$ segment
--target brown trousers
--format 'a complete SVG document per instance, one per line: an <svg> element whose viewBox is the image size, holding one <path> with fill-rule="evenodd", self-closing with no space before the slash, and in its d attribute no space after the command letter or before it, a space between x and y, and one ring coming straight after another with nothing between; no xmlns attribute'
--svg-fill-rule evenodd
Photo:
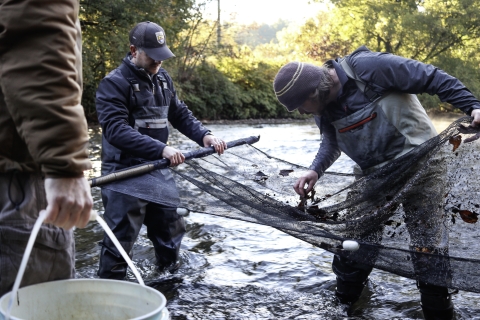
<svg viewBox="0 0 480 320"><path fill-rule="evenodd" d="M46 207L44 182L39 174L18 173L0 173L0 296L12 289L26 246L31 231L40 211ZM22 287L28 285L49 281L73 278L75 274L74 265L75 261L73 232L45 224L41 228L30 257L27 266L21 285Z"/></svg>

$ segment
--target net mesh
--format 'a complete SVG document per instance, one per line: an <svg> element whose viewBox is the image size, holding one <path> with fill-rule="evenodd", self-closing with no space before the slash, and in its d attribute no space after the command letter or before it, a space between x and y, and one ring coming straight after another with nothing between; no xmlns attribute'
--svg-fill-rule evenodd
<svg viewBox="0 0 480 320"><path fill-rule="evenodd" d="M350 174L327 172L320 178L309 198L300 200L291 187L306 168L271 156L252 146L246 145L230 149L222 156L213 156L191 161L177 169L172 169L180 192L181 206L194 211L271 226L292 236L349 259L406 277L424 281L432 284L480 293L480 255L477 251L479 233L477 229L477 213L480 209L480 183L478 173L480 166L480 147L478 131L467 128L472 118L466 117L454 122L440 134L410 152L369 174ZM342 244L344 240L355 240L361 245L357 251L344 250ZM189 182L198 188L186 187Z"/></svg>

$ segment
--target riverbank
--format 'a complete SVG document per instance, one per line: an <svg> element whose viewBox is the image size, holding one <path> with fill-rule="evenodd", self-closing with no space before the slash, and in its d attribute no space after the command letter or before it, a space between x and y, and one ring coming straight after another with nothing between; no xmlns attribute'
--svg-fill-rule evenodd
<svg viewBox="0 0 480 320"><path fill-rule="evenodd" d="M263 124L278 124L297 123L301 124L302 123L314 123L314 117L307 117L309 118L301 119L288 118L280 119L250 119L228 120L200 120L204 125L213 124L225 125L238 124L250 124L254 125ZM88 122L88 126L91 128L97 127L99 126L98 122Z"/></svg>
<svg viewBox="0 0 480 320"><path fill-rule="evenodd" d="M314 123L313 117L302 119L294 119L290 118L282 119L250 119L228 120L202 120L202 123L207 124L229 125L230 124L250 124L254 125L263 124L278 124L297 123L301 124L302 123Z"/></svg>
<svg viewBox="0 0 480 320"><path fill-rule="evenodd" d="M295 124L310 123L314 123L314 117L308 117L304 119L291 118L271 119L249 119L227 120L201 120L202 123L206 125L210 124L221 125L244 124L258 125L263 124L286 124L291 123ZM433 120L439 120L448 121L452 122L465 115L462 113L450 113L434 111L427 111L428 116ZM89 122L89 127L92 128L98 127L99 124L94 122Z"/></svg>

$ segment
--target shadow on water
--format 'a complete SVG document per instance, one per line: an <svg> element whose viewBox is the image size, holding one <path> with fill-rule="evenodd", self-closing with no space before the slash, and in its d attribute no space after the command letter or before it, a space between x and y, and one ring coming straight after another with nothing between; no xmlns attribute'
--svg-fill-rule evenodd
<svg viewBox="0 0 480 320"><path fill-rule="evenodd" d="M182 265L176 273L160 272L155 268L155 254L143 228L133 250L133 259L147 285L156 288L166 296L172 319L423 319L419 303L419 296L414 281L378 270L372 272L369 283L362 296L349 313L334 303L335 277L331 270L332 254L269 227L192 212L186 218L187 232L182 243L181 257ZM242 124L208 125L213 132L227 141L260 134L261 138L256 147L285 160L308 166L318 148L319 133L313 122L302 123L251 125ZM76 229L76 256L77 278L96 278L99 250L98 242L103 238L103 231L97 223L93 222L84 229ZM480 319L480 302L477 294L461 292L453 296L457 319ZM91 157L94 167L90 173L91 177L100 176L100 130L93 127L90 131ZM189 140L174 130L169 143L183 150L187 150L195 147ZM330 170L340 172L351 172L353 162L343 155ZM94 207L101 214L103 210L99 188L93 188ZM128 273L128 281L135 281L133 274ZM441 127L450 120L439 119Z"/></svg>

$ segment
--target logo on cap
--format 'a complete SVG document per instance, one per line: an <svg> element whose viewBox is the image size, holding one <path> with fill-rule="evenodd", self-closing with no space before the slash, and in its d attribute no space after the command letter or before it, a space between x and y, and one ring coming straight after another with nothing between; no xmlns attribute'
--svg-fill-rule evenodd
<svg viewBox="0 0 480 320"><path fill-rule="evenodd" d="M155 33L158 43L163 45L165 42L165 36L163 31L160 31Z"/></svg>

